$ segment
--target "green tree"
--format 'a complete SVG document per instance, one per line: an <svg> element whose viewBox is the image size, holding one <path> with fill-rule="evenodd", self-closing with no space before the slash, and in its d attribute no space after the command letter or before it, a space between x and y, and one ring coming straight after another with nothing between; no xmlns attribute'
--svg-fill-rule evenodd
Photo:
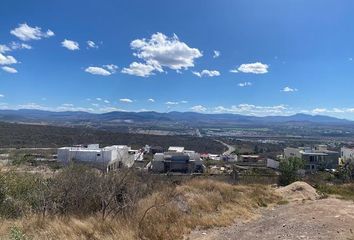
<svg viewBox="0 0 354 240"><path fill-rule="evenodd" d="M342 165L339 165L335 174L336 177L344 182L348 182L354 179L354 163L350 162L346 163Z"/></svg>
<svg viewBox="0 0 354 240"><path fill-rule="evenodd" d="M279 169L281 173L279 180L279 184L283 186L299 180L298 170L302 169L304 167L304 163L302 159L294 157L290 157L292 158L285 159L280 162Z"/></svg>

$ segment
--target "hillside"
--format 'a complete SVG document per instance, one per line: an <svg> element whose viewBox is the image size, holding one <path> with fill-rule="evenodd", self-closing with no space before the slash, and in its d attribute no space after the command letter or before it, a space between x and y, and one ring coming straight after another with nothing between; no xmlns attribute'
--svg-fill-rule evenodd
<svg viewBox="0 0 354 240"><path fill-rule="evenodd" d="M222 153L225 147L221 144L209 138L201 138L185 136L157 136L142 134L117 133L105 131L101 131L88 128L82 128L62 127L42 125L16 124L0 122L0 147L4 148L7 147L57 147L75 144L90 143L98 143L103 146L109 145L120 144L132 145L134 147L141 147L147 144L160 146L166 149L168 146L175 145L185 146L186 148L200 152L205 152Z"/></svg>
<svg viewBox="0 0 354 240"><path fill-rule="evenodd" d="M0 110L0 120L4 121L21 122L41 122L67 124L100 123L136 123L134 124L145 123L156 124L156 122L160 123L181 124L186 124L191 126L201 124L215 124L219 125L238 124L261 124L284 123L298 122L328 124L354 124L354 122L345 119L341 119L327 116L317 115L297 114L289 116L268 116L262 117L234 114L207 114L192 112L175 112L162 113L150 111L151 112L120 112L118 111L98 114L83 112L55 112L39 110L23 109L18 110Z"/></svg>

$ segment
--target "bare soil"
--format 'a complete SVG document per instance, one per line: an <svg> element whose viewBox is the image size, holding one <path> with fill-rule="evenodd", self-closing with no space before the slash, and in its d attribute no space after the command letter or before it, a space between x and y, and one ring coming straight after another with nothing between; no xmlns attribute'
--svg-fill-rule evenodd
<svg viewBox="0 0 354 240"><path fill-rule="evenodd" d="M354 202L331 198L312 201L294 202L284 205L279 205L273 208L261 209L257 218L248 222L237 222L231 226L227 227L207 230L205 231L201 230L193 231L186 239L195 240L230 239L244 240L255 239L259 240L290 239L301 239L322 240L326 239L331 240L335 239L342 240L354 239Z"/></svg>

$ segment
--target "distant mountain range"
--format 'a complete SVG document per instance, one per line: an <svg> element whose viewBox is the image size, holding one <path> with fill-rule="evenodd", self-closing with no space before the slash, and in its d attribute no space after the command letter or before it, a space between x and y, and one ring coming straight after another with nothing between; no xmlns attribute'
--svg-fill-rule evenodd
<svg viewBox="0 0 354 240"><path fill-rule="evenodd" d="M242 115L238 114L207 114L192 112L176 112L160 113L151 111L149 112L122 112L118 111L99 114L84 112L73 112L69 111L63 112L57 112L38 110L24 109L18 110L0 110L0 121L43 124L75 125L90 124L101 124L105 125L122 124L139 124L137 125L146 124L151 125L164 123L167 124L181 124L194 126L199 125L209 125L256 124L265 124L302 123L325 124L345 124L354 125L354 121L327 116L319 115L297 114L289 116L267 116L263 117Z"/></svg>

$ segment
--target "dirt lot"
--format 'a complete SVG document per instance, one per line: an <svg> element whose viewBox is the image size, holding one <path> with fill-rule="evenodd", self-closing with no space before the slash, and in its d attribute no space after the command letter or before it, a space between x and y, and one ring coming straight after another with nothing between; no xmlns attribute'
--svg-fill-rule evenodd
<svg viewBox="0 0 354 240"><path fill-rule="evenodd" d="M200 230L192 232L186 239L193 240L231 239L244 240L255 239L260 240L289 239L309 239L313 240L324 239L334 239L343 240L354 239L354 203L342 200L331 198L316 200L294 201L284 205L280 205L270 208L260 210L258 216L254 219L247 222L237 222L233 225L229 227L206 230Z"/></svg>

